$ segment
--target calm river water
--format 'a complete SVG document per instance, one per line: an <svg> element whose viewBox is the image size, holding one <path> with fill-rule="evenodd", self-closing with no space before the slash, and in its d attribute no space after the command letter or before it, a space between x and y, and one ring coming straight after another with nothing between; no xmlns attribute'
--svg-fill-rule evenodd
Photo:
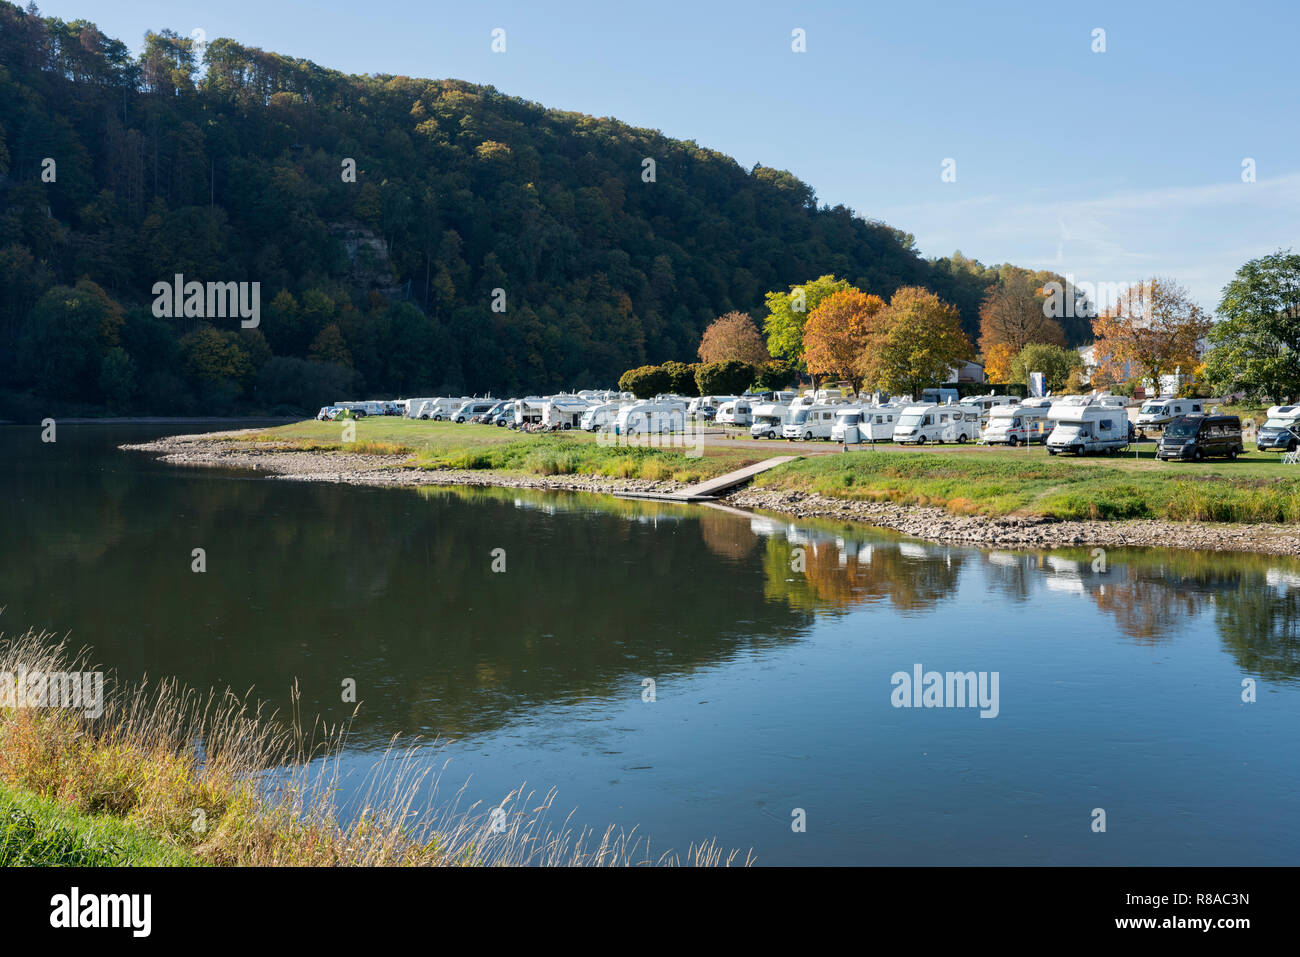
<svg viewBox="0 0 1300 957"><path fill-rule="evenodd" d="M52 445L33 427L0 427L4 519L0 542L0 630L47 629L93 647L95 660L127 677L173 675L192 685L250 689L279 708L297 681L306 718L344 719L341 684L354 679L362 704L345 761L359 776L396 734L440 739L426 749L447 782L490 804L526 781L578 825L634 827L660 851L708 838L754 851L759 864L1294 864L1300 856L1300 563L1272 557L1149 551L1000 552L922 544L864 528L597 497L507 490L375 489L275 481L248 474L171 467L116 445L196 426L62 424ZM900 678L926 672L974 672L996 696L981 707L897 707ZM193 548L206 549L207 572L191 571ZM1093 832L1094 808L1105 810L1106 832ZM954 693L945 680L939 699L956 706Z"/></svg>

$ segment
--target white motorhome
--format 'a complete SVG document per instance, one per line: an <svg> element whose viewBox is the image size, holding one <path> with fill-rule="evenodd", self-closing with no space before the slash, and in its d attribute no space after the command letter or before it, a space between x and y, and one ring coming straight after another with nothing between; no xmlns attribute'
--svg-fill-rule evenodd
<svg viewBox="0 0 1300 957"><path fill-rule="evenodd" d="M924 404L942 404L950 402L957 403L960 397L957 389L953 388L931 387L922 390L920 402Z"/></svg>
<svg viewBox="0 0 1300 957"><path fill-rule="evenodd" d="M835 414L844 403L816 404L797 408L792 404L790 414L782 430L782 436L791 441L798 439L805 441L816 439L824 439L829 440L834 423Z"/></svg>
<svg viewBox="0 0 1300 957"><path fill-rule="evenodd" d="M1052 425L1048 417L1050 403L1044 399L1030 399L1016 406L1000 406L992 409L980 440L985 444L1006 444L1012 446L1037 442L1045 443L1052 429Z"/></svg>
<svg viewBox="0 0 1300 957"><path fill-rule="evenodd" d="M742 398L738 398L719 405L714 420L717 424L725 425L747 426L752 424L752 407L749 400Z"/></svg>
<svg viewBox="0 0 1300 957"><path fill-rule="evenodd" d="M489 398L485 399L475 399L461 404L448 418L457 423L464 423L476 416L484 414L497 405L499 400Z"/></svg>
<svg viewBox="0 0 1300 957"><path fill-rule="evenodd" d="M832 442L869 443L891 439L903 407L890 405L839 406L836 410L830 437Z"/></svg>
<svg viewBox="0 0 1300 957"><path fill-rule="evenodd" d="M983 396L969 396L959 401L961 405L978 408L982 422L987 423L994 410L1017 405L1020 400L1016 397L1004 395L996 395L991 393Z"/></svg>
<svg viewBox="0 0 1300 957"><path fill-rule="evenodd" d="M1052 455L1062 452L1081 454L1092 452L1116 453L1129 445L1129 422L1124 410L1086 400L1082 401L1058 401L1050 407L1048 415L1053 427L1047 441L1047 451Z"/></svg>
<svg viewBox="0 0 1300 957"><path fill-rule="evenodd" d="M790 406L778 402L773 402L755 405L752 409L751 437L756 438L775 439L782 434L782 430L790 415Z"/></svg>
<svg viewBox="0 0 1300 957"><path fill-rule="evenodd" d="M630 438L642 434L656 434L676 432L683 430L685 426L685 411L679 403L657 403L649 400L620 408L614 426L616 434Z"/></svg>
<svg viewBox="0 0 1300 957"><path fill-rule="evenodd" d="M467 402L472 401L471 397L441 397L429 399L409 400L409 407L415 410L409 414L411 418L430 419L441 421L450 418L454 412Z"/></svg>
<svg viewBox="0 0 1300 957"><path fill-rule="evenodd" d="M693 418L704 416L708 417L714 414L723 403L737 399L739 397L723 395L724 396L703 396L692 398L686 406L686 413Z"/></svg>
<svg viewBox="0 0 1300 957"><path fill-rule="evenodd" d="M1256 446L1259 451L1271 450L1294 451L1300 446L1300 405L1268 407L1265 423L1256 432Z"/></svg>
<svg viewBox="0 0 1300 957"><path fill-rule="evenodd" d="M574 395L558 395L552 397L544 407L542 421L548 427L556 429L567 430L579 427L583 415L591 407L586 400Z"/></svg>
<svg viewBox="0 0 1300 957"><path fill-rule="evenodd" d="M1155 399L1144 402L1140 409L1135 424L1140 433L1148 428L1161 429L1176 419L1184 415L1202 412L1203 401L1199 399Z"/></svg>
<svg viewBox="0 0 1300 957"><path fill-rule="evenodd" d="M924 444L928 442L951 442L964 443L978 437L980 413L977 409L949 403L943 405L927 403L904 407L892 436L895 442L902 444Z"/></svg>
<svg viewBox="0 0 1300 957"><path fill-rule="evenodd" d="M592 432L608 429L614 422L623 403L613 401L591 406L583 413L578 426L585 431Z"/></svg>

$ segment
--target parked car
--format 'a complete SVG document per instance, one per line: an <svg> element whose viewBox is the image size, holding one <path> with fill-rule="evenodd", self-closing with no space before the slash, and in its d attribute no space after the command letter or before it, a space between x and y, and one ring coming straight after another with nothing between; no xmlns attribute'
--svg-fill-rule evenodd
<svg viewBox="0 0 1300 957"><path fill-rule="evenodd" d="M1164 460L1183 460L1200 461L1207 457L1220 456L1235 459L1243 450L1240 417L1233 415L1184 415L1167 426L1157 446L1157 458Z"/></svg>

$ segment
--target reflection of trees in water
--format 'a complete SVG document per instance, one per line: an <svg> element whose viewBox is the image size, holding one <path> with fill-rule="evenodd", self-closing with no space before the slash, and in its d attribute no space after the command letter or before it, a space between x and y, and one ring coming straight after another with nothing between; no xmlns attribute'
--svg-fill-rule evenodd
<svg viewBox="0 0 1300 957"><path fill-rule="evenodd" d="M747 521L741 520L736 516L717 510L705 508L700 510L697 519L702 539L706 547L715 555L736 561L748 558L755 550L758 544L758 539Z"/></svg>
<svg viewBox="0 0 1300 957"><path fill-rule="evenodd" d="M1152 644L1169 639L1177 632L1185 628L1189 621L1200 613L1207 601L1206 596L1199 593L1174 589L1162 580L1140 576L1120 583L1091 590L1091 595L1098 609L1112 618L1119 632L1143 644Z"/></svg>
<svg viewBox="0 0 1300 957"><path fill-rule="evenodd" d="M851 549L833 540L799 542L775 536L768 538L764 559L767 597L786 601L792 607L812 610L822 608L837 610L888 600L894 607L906 610L921 610L953 596L964 557L960 552L936 550L926 546L890 542L858 543ZM802 548L803 572L793 570L797 548Z"/></svg>
<svg viewBox="0 0 1300 957"><path fill-rule="evenodd" d="M1215 603L1215 618L1224 647L1233 657L1241 669L1266 679L1280 681L1294 681L1300 676L1300 590L1294 587L1279 587L1261 581L1245 585L1230 593L1218 597Z"/></svg>
<svg viewBox="0 0 1300 957"><path fill-rule="evenodd" d="M196 686L229 685L280 703L294 678L301 684L305 709L337 721L352 709L339 701L342 679L355 678L364 707L356 727L360 741L381 742L394 732L461 735L500 727L522 711L614 696L638 700L642 677L670 678L797 637L811 621L804 611L764 601L762 564L721 558L701 540L732 549L754 539L744 518L718 519L695 535L693 511L655 503L505 490L414 491L246 479L221 471L173 469L138 454L105 449L96 455L66 449L62 468L42 471L39 480L55 497L25 491L35 507L16 510L18 520L0 548L6 565L4 629L35 625L65 631L125 677L173 675ZM190 572L190 550L199 545L207 550L207 573ZM507 572L491 572L491 551L506 548Z"/></svg>

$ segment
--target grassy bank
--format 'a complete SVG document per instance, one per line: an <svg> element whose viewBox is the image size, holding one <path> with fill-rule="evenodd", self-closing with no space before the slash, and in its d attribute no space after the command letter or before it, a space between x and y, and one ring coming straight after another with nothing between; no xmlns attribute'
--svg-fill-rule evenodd
<svg viewBox="0 0 1300 957"><path fill-rule="evenodd" d="M354 441L342 442L343 423L310 420L267 430L230 441L279 442L296 449L408 455L414 465L424 469L491 470L514 475L576 475L612 478L637 478L658 481L670 479L686 483L698 482L765 458L764 449L704 447L702 455L690 455L691 449L637 445L612 446L600 443L594 435L579 431L559 433L523 434L493 426L414 420L397 417L367 417L357 421Z"/></svg>
<svg viewBox="0 0 1300 957"><path fill-rule="evenodd" d="M777 489L796 489L832 497L937 506L956 514L977 514L989 516L1033 515L1072 520L1149 518L1182 521L1295 523L1300 520L1300 468L1280 465L1276 456L1256 454L1233 461L1170 463L1156 461L1149 445L1138 456L1069 458L1049 457L1042 448L932 452L867 451L798 460L757 477L755 486Z"/></svg>
<svg viewBox="0 0 1300 957"><path fill-rule="evenodd" d="M719 864L736 860L710 842L652 859L639 838L610 828L601 833L551 827L548 815L554 796L515 791L492 809L440 799L427 745L392 746L362 785L352 805L340 806L340 759L346 730L318 728L310 735L230 692L200 694L172 683L123 685L107 676L102 716L88 717L81 708L0 706L0 863L77 865L156 864L357 866L361 865L620 865L650 863ZM95 671L45 634L30 633L15 639L0 638L0 675Z"/></svg>
<svg viewBox="0 0 1300 957"><path fill-rule="evenodd" d="M192 854L116 817L78 813L55 800L21 792L0 783L0 866L193 866L199 862Z"/></svg>

